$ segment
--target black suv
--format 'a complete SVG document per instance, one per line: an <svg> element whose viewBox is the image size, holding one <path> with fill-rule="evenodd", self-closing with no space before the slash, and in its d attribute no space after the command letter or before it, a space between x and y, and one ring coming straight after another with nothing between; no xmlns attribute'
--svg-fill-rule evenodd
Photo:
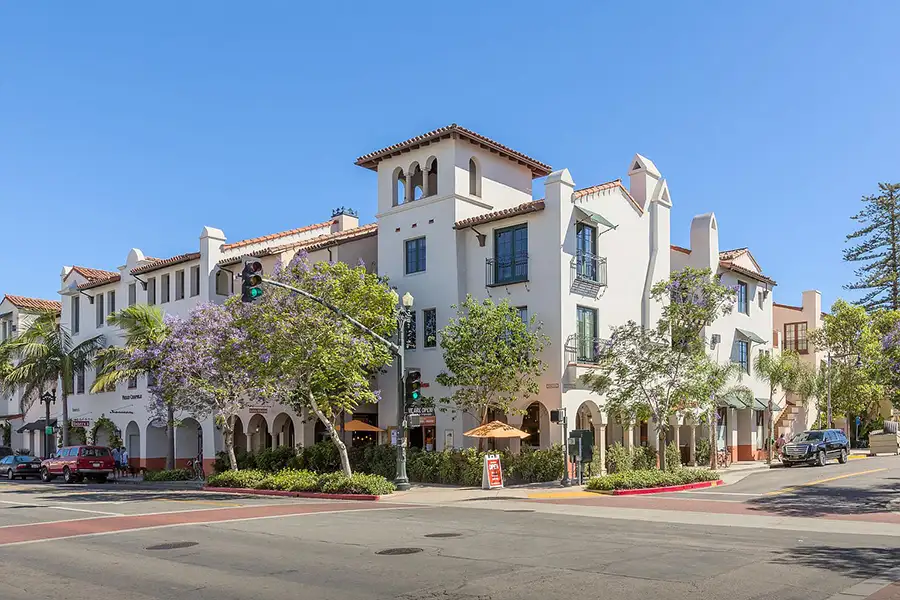
<svg viewBox="0 0 900 600"><path fill-rule="evenodd" d="M847 463L849 452L849 441L841 430L828 429L826 430L811 430L795 435L790 442L784 446L782 453L782 462L787 467L802 463L824 466L829 458L837 458L841 464Z"/></svg>

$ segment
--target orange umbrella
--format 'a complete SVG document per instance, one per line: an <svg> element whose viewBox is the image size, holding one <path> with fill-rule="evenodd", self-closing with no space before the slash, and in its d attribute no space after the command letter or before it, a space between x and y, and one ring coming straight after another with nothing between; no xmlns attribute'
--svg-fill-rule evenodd
<svg viewBox="0 0 900 600"><path fill-rule="evenodd" d="M493 421L473 429L464 433L465 437L486 438L518 438L523 439L528 437L532 434L527 433L512 426L498 421Z"/></svg>
<svg viewBox="0 0 900 600"><path fill-rule="evenodd" d="M356 419L354 419L344 423L344 431L357 432L381 432L385 430L377 427Z"/></svg>

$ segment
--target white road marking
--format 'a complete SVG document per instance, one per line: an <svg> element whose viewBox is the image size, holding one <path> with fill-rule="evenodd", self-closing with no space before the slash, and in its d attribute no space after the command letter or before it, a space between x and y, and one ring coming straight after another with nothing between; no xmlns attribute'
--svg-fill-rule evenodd
<svg viewBox="0 0 900 600"><path fill-rule="evenodd" d="M100 511L85 509L69 507L57 506L47 506L46 508L57 510L80 512L97 514L111 516L124 516L126 513L110 512Z"/></svg>
<svg viewBox="0 0 900 600"><path fill-rule="evenodd" d="M680 492L678 493L685 494L716 495L726 495L737 496L756 497L763 495L758 493L743 493L731 492L711 491L707 492L703 491L686 491L684 492Z"/></svg>

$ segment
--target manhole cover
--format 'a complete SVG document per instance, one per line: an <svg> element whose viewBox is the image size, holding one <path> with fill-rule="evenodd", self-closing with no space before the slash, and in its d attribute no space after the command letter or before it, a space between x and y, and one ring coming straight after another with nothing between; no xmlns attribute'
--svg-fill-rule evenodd
<svg viewBox="0 0 900 600"><path fill-rule="evenodd" d="M195 546L199 544L196 542L173 542L169 543L165 543L144 548L147 550L169 550L185 548Z"/></svg>
<svg viewBox="0 0 900 600"><path fill-rule="evenodd" d="M527 513L536 512L532 509L507 509L509 510L504 510L504 512L511 513Z"/></svg>
<svg viewBox="0 0 900 600"><path fill-rule="evenodd" d="M420 548L390 548L376 552L376 554L381 555L387 555L391 556L398 555L405 555L418 553L424 550Z"/></svg>
<svg viewBox="0 0 900 600"><path fill-rule="evenodd" d="M449 538L460 537L463 535L460 533L452 533L449 532L445 533L437 533L427 534L423 537L430 538Z"/></svg>

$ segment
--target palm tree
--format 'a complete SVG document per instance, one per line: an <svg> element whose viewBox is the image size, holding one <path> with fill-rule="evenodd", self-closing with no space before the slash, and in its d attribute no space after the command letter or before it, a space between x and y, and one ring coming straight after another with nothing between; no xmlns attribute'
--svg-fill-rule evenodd
<svg viewBox="0 0 900 600"><path fill-rule="evenodd" d="M732 383L735 379L740 380L740 365L736 363L730 363L721 364L707 357L701 366L699 380L699 384L695 393L700 404L706 404L708 408L707 416L710 451L709 461L711 469L715 470L718 466L717 455L716 422L716 411L721 401L731 398L735 398L742 402L747 403L753 397L750 389L743 385Z"/></svg>
<svg viewBox="0 0 900 600"><path fill-rule="evenodd" d="M170 333L170 328L166 325L163 312L158 306L137 304L108 315L108 324L121 328L125 339L125 346L111 346L100 351L97 356L97 364L100 369L98 376L91 388L91 392L99 392L123 381L141 376L154 377L158 371L160 364L160 355L158 351ZM171 399L162 398L167 410L167 446L166 469L173 469L175 462L175 426L174 407Z"/></svg>
<svg viewBox="0 0 900 600"><path fill-rule="evenodd" d="M769 399L766 412L767 458L767 464L771 464L773 458L774 432L774 397L776 389L781 388L785 396L789 392L795 392L802 378L802 368L799 354L792 351L786 351L777 355L766 353L760 355L757 359L754 366L755 374L758 379L767 383L769 388Z"/></svg>
<svg viewBox="0 0 900 600"><path fill-rule="evenodd" d="M75 374L92 365L94 356L103 348L104 336L92 337L76 345L67 329L58 324L58 316L53 310L39 314L22 335L10 342L9 348L18 359L4 379L8 385L20 385L24 387L21 407L23 414L34 400L53 388L59 381L62 404L62 445L68 445L68 396L73 393Z"/></svg>

